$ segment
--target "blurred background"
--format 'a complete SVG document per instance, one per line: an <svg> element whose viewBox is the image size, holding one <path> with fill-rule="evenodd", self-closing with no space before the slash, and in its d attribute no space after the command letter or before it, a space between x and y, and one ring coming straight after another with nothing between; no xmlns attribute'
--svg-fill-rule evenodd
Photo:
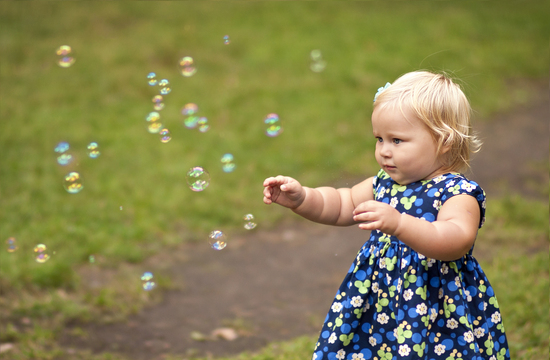
<svg viewBox="0 0 550 360"><path fill-rule="evenodd" d="M127 264L141 264L152 256L171 251L183 243L205 242L212 230L221 229L229 234L244 234L243 215L252 213L259 228L276 232L291 212L262 204L262 179L279 174L289 175L310 186L353 183L377 172L370 123L372 98L378 88L411 70L445 71L462 85L475 111L474 122L483 123L506 113L529 107L535 99L548 98L549 4L536 2L222 2L36 2L1 1L0 10L0 238L5 248L0 252L0 338L6 359L54 359L59 358L124 359L123 354L67 355L58 343L59 332L68 322L96 320L107 314L118 321L157 301L174 283L167 274L156 277L156 293L143 291L141 279L125 275L101 289L89 289L78 270L94 266L114 274ZM487 262L489 277L494 276L505 315L514 358L548 358L548 184L543 182L529 199L511 187L500 191L488 216L486 236L498 250L499 258ZM162 142L160 133L151 133L147 119L156 104L152 97L161 94L162 86L149 84L151 71L159 80L168 79L159 121L170 133L171 140ZM273 354L268 350L257 358L307 358L315 340L307 338ZM191 191L186 180L189 169L200 166L209 173L209 186L203 191ZM186 128L182 108L189 103L198 105L196 116L207 118L208 129ZM282 132L266 136L268 114L277 114ZM512 259L518 243L533 245L537 252ZM65 188L66 176L78 172L81 187ZM223 154L232 154L234 167L223 168ZM181 72L180 59L190 56L194 62ZM67 152L54 151L62 141L69 145Z"/></svg>

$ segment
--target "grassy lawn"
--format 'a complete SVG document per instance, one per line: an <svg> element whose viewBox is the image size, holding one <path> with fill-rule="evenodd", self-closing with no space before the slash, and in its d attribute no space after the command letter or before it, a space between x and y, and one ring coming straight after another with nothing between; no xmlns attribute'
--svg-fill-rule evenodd
<svg viewBox="0 0 550 360"><path fill-rule="evenodd" d="M15 237L17 251L0 251L0 313L2 317L0 341L18 343L18 350L7 354L15 359L53 359L60 356L54 338L66 320L104 317L115 320L138 310L144 304L159 300L155 294L144 296L138 279L121 270L184 241L204 241L211 230L242 231L242 215L253 213L261 227L273 227L285 214L282 210L262 205L261 180L283 172L313 186L374 173L376 168L372 152L374 140L369 134L371 100L378 87L413 69L445 70L461 79L478 118L528 102L533 89L519 84L545 81L548 75L548 3L524 2L172 2L29 2L1 1L0 6L0 198L0 241ZM503 200L493 218L516 224L505 233L504 226L484 230L501 254L487 265L490 279L494 278L512 340L512 350L524 358L548 350L548 305L548 256L520 256L496 240L506 238L512 250L515 243L536 242L548 231L548 206L516 199L512 208ZM147 73L170 80L171 92L164 97L165 108L160 111L161 121L171 131L172 141L162 144L159 134L148 134L145 118L153 109L152 98L160 89L147 84ZM116 270L112 285L91 293L74 270L89 263L92 255L96 266ZM286 358L300 348L309 353L313 339L302 339L268 348L264 357L242 357L258 359ZM195 102L211 128L205 133L183 127L182 106ZM210 172L210 185L204 192L192 192L186 184L186 172L197 165ZM278 137L266 137L264 119L268 113L278 113L284 130ZM83 190L72 195L63 189L63 177L73 170L81 174ZM68 68L58 67L56 49L63 44L72 46L76 62ZM69 143L73 162L65 167L57 164L54 149L61 140ZM192 55L198 72L190 77L182 77L177 66L179 58ZM311 50L319 49L327 67L321 72L311 72ZM35 328L22 333L10 320L28 317L36 319ZM235 156L235 171L225 174L219 161L226 152ZM46 244L50 259L42 264L34 261L36 244ZM100 157L87 157L86 146L94 140L99 145ZM522 206L527 220L517 223L516 205ZM170 278L159 278L159 288L170 288ZM230 35L230 44L224 44L223 35Z"/></svg>

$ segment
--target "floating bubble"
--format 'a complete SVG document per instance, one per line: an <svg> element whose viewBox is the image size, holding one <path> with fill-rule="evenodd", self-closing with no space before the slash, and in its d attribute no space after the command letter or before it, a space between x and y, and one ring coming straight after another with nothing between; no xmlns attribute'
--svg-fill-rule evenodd
<svg viewBox="0 0 550 360"><path fill-rule="evenodd" d="M160 121L160 115L158 112L154 111L152 112L151 112L147 115L146 120L148 122L148 126L147 128L149 133L159 133L159 132L163 127L162 123Z"/></svg>
<svg viewBox="0 0 550 360"><path fill-rule="evenodd" d="M61 154L57 157L57 161L59 165L65 166L72 162L73 158L72 155L67 153L69 149L69 144L66 142L61 142L55 147L54 152Z"/></svg>
<svg viewBox="0 0 550 360"><path fill-rule="evenodd" d="M182 115L184 115L184 126L188 128L195 128L197 125L199 121L199 117L197 116L198 110L198 106L193 103L189 103L185 105L184 106L181 111Z"/></svg>
<svg viewBox="0 0 550 360"><path fill-rule="evenodd" d="M95 257L94 255L90 255L89 258L89 262L93 264L94 262L95 264Z"/></svg>
<svg viewBox="0 0 550 360"><path fill-rule="evenodd" d="M227 238L225 234L222 231L218 230L213 230L209 235L209 243L212 248L216 250L220 250L224 249L227 245Z"/></svg>
<svg viewBox="0 0 550 360"><path fill-rule="evenodd" d="M171 139L170 133L168 129L165 128L161 130L160 129L159 133L161 137L161 141L162 143L166 143L170 141Z"/></svg>
<svg viewBox="0 0 550 360"><path fill-rule="evenodd" d="M153 97L152 100L154 104L154 110L158 111L162 110L165 106L165 105L163 102L163 96L161 95L157 95Z"/></svg>
<svg viewBox="0 0 550 360"><path fill-rule="evenodd" d="M144 290L149 291L155 288L156 287L156 283L153 280L153 274L150 272L145 272L141 277L142 282L142 286Z"/></svg>
<svg viewBox="0 0 550 360"><path fill-rule="evenodd" d="M158 82L158 86L160 87L160 94L165 95L169 94L171 91L171 89L169 81L167 79L163 79Z"/></svg>
<svg viewBox="0 0 550 360"><path fill-rule="evenodd" d="M222 167L223 171L227 173L233 172L236 166L234 162L234 158L232 154L228 153L226 154L224 154L221 159Z"/></svg>
<svg viewBox="0 0 550 360"><path fill-rule="evenodd" d="M158 81L156 77L156 73L152 72L151 72L147 75L148 83L150 86L154 86L157 85Z"/></svg>
<svg viewBox="0 0 550 360"><path fill-rule="evenodd" d="M180 71L183 76L188 77L192 76L196 73L196 69L194 65L194 61L192 57L188 56L184 56L186 57L181 58L179 62Z"/></svg>
<svg viewBox="0 0 550 360"><path fill-rule="evenodd" d="M87 147L87 153L89 157L94 159L98 157L100 155L100 151L98 149L99 145L95 142L91 142Z"/></svg>
<svg viewBox="0 0 550 360"><path fill-rule="evenodd" d="M266 117L264 121L267 126L266 131L265 131L267 136L271 137L275 137L281 134L283 130L282 126L281 126L278 115L274 113L269 113Z"/></svg>
<svg viewBox="0 0 550 360"><path fill-rule="evenodd" d="M148 122L156 122L160 120L160 114L158 112L154 111L152 112L151 112L147 115L146 120Z"/></svg>
<svg viewBox="0 0 550 360"><path fill-rule="evenodd" d="M49 260L50 256L46 253L47 247L43 244L39 244L34 247L35 258L36 262L40 263L44 263Z"/></svg>
<svg viewBox="0 0 550 360"><path fill-rule="evenodd" d="M10 253L11 253L15 252L18 248L18 247L16 243L16 239L13 237L11 237L6 240L7 247L7 251Z"/></svg>
<svg viewBox="0 0 550 360"><path fill-rule="evenodd" d="M207 123L207 118L205 117L200 117L197 122L198 127L199 126L198 130L203 133L208 131L210 128L210 127Z"/></svg>
<svg viewBox="0 0 550 360"><path fill-rule="evenodd" d="M315 72L321 72L325 69L326 65L326 62L322 59L322 55L320 50L312 50L310 54L310 55L312 62L310 66L310 69Z"/></svg>
<svg viewBox="0 0 550 360"><path fill-rule="evenodd" d="M72 50L71 46L66 45L62 45L64 46L61 46L56 50L56 54L61 57L58 60L58 65L63 68L67 68L73 65L75 61L75 59L72 55Z"/></svg>
<svg viewBox="0 0 550 360"><path fill-rule="evenodd" d="M81 182L80 175L78 172L70 172L65 176L64 181L64 186L67 192L74 194L80 192L83 188L83 186Z"/></svg>
<svg viewBox="0 0 550 360"><path fill-rule="evenodd" d="M122 207L121 205L119 209L122 211L123 209L123 205Z"/></svg>
<svg viewBox="0 0 550 360"><path fill-rule="evenodd" d="M186 177L188 185L192 191L199 192L205 190L209 185L210 179L210 175L206 170L201 167L192 167L188 172Z"/></svg>
<svg viewBox="0 0 550 360"><path fill-rule="evenodd" d="M251 214L247 214L243 216L243 220L245 221L244 226L245 229L250 230L254 229L257 225L255 222L254 216Z"/></svg>
<svg viewBox="0 0 550 360"><path fill-rule="evenodd" d="M223 38L225 46L226 45L230 44L230 40L229 35L225 35Z"/></svg>

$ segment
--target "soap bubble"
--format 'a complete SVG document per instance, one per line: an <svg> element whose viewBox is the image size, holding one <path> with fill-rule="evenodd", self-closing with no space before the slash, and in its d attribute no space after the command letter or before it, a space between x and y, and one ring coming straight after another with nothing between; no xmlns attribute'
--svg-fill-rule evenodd
<svg viewBox="0 0 550 360"><path fill-rule="evenodd" d="M144 272L142 276L141 277L142 282L142 286L144 290L149 291L155 288L156 287L156 283L153 280L153 274L150 272Z"/></svg>
<svg viewBox="0 0 550 360"><path fill-rule="evenodd" d="M171 91L171 89L169 81L167 79L163 79L158 82L158 86L160 87L160 94L165 95L169 94Z"/></svg>
<svg viewBox="0 0 550 360"><path fill-rule="evenodd" d="M78 172L70 172L65 176L64 181L64 186L67 192L74 194L80 192L83 188L83 186L81 182L80 175Z"/></svg>
<svg viewBox="0 0 550 360"><path fill-rule="evenodd" d="M159 134L160 134L162 143L166 143L170 141L171 139L170 133L168 129L164 128L165 129L160 130Z"/></svg>
<svg viewBox="0 0 550 360"><path fill-rule="evenodd" d="M152 72L151 72L147 75L148 83L150 86L154 86L157 85L158 81L156 77L156 73Z"/></svg>
<svg viewBox="0 0 550 360"><path fill-rule="evenodd" d="M209 235L209 243L212 248L216 250L220 250L224 249L227 245L227 238L225 234L222 231L218 230L213 230Z"/></svg>
<svg viewBox="0 0 550 360"><path fill-rule="evenodd" d="M199 117L197 115L198 111L198 107L196 104L192 103L188 103L182 108L181 112L184 116L184 125L188 128L195 128L197 125L199 121Z"/></svg>
<svg viewBox="0 0 550 360"><path fill-rule="evenodd" d="M46 252L47 249L45 244L39 244L34 247L35 258L36 262L40 263L44 263L49 260L50 257Z"/></svg>
<svg viewBox="0 0 550 360"><path fill-rule="evenodd" d="M203 133L209 130L210 126L207 123L207 118L205 117L200 117L197 122L198 127L199 126L198 130Z"/></svg>
<svg viewBox="0 0 550 360"><path fill-rule="evenodd" d="M147 115L146 120L148 123L148 129L149 133L159 133L159 132L163 127L162 123L160 121L160 115L158 112L154 111L152 112L151 112Z"/></svg>
<svg viewBox="0 0 550 360"><path fill-rule="evenodd" d="M322 55L320 50L312 50L310 54L310 55L312 62L310 66L310 69L315 72L321 72L325 69L326 65L326 62L322 59Z"/></svg>
<svg viewBox="0 0 550 360"><path fill-rule="evenodd" d="M16 239L13 237L11 237L6 240L7 247L7 251L10 253L11 253L15 252L18 248L18 247L16 243Z"/></svg>
<svg viewBox="0 0 550 360"><path fill-rule="evenodd" d="M89 258L89 262L93 264L94 262L95 264L95 257L94 255L90 255Z"/></svg>
<svg viewBox="0 0 550 360"><path fill-rule="evenodd" d="M87 147L87 152L89 157L94 159L98 157L100 155L100 151L98 149L98 144L95 142L91 142Z"/></svg>
<svg viewBox="0 0 550 360"><path fill-rule="evenodd" d="M206 170L201 167L192 167L188 172L186 178L190 189L196 192L204 191L209 185L210 179L210 175Z"/></svg>
<svg viewBox="0 0 550 360"><path fill-rule="evenodd" d="M248 230L250 230L254 229L257 225L255 222L254 217L252 214L247 214L243 216L243 220L245 221L244 228Z"/></svg>
<svg viewBox="0 0 550 360"><path fill-rule="evenodd" d="M59 154L61 154L57 157L57 161L59 165L65 166L72 162L73 158L72 155L67 153L69 149L69 144L66 142L61 142L55 147L54 151Z"/></svg>
<svg viewBox="0 0 550 360"><path fill-rule="evenodd" d="M67 68L73 65L75 61L75 59L72 55L72 50L71 46L66 45L62 45L64 46L61 46L56 50L56 54L61 57L58 60L58 65L63 68Z"/></svg>
<svg viewBox="0 0 550 360"><path fill-rule="evenodd" d="M265 131L267 136L272 137L278 136L282 133L283 129L280 123L278 115L274 113L269 113L266 117L264 121L267 126L266 131Z"/></svg>
<svg viewBox="0 0 550 360"><path fill-rule="evenodd" d="M162 110L165 106L165 105L163 102L163 96L161 95L157 95L152 98L152 102L154 103L154 110L158 111Z"/></svg>
<svg viewBox="0 0 550 360"><path fill-rule="evenodd" d="M224 44L227 45L230 43L230 39L228 35L226 35L222 38L224 39Z"/></svg>
<svg viewBox="0 0 550 360"><path fill-rule="evenodd" d="M180 58L179 65L181 74L186 77L190 77L196 73L196 69L194 66L194 62L193 58L189 56L186 56L181 59Z"/></svg>
<svg viewBox="0 0 550 360"><path fill-rule="evenodd" d="M234 158L232 154L228 153L226 154L224 154L221 159L222 167L223 171L227 173L228 173L232 172L235 168L236 166L234 162Z"/></svg>

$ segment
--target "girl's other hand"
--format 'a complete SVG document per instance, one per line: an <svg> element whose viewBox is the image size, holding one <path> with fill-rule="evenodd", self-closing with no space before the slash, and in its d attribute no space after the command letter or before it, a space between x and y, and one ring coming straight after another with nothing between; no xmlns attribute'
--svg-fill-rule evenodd
<svg viewBox="0 0 550 360"><path fill-rule="evenodd" d="M305 191L301 184L296 180L290 177L280 175L275 177L270 177L264 180L263 184L264 188L263 193L263 200L265 204L275 203L288 208L294 209L301 205L305 197Z"/></svg>
<svg viewBox="0 0 550 360"><path fill-rule="evenodd" d="M353 212L353 220L357 222L364 222L358 227L365 230L379 230L387 234L393 235L399 226L401 215L397 210L388 204L372 200L368 200L358 205Z"/></svg>

